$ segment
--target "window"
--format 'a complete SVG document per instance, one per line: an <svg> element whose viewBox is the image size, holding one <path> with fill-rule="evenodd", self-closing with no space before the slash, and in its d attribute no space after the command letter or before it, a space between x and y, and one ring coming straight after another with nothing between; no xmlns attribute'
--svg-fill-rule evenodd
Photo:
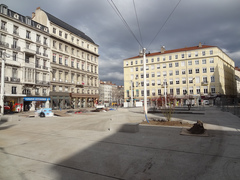
<svg viewBox="0 0 240 180"><path fill-rule="evenodd" d="M210 58L209 61L210 63L214 63L214 59L212 58Z"/></svg>
<svg viewBox="0 0 240 180"><path fill-rule="evenodd" d="M193 78L191 76L189 79L189 83L193 83Z"/></svg>
<svg viewBox="0 0 240 180"><path fill-rule="evenodd" d="M149 86L149 80L146 81L146 86Z"/></svg>
<svg viewBox="0 0 240 180"><path fill-rule="evenodd" d="M158 89L158 95L161 95L161 89Z"/></svg>
<svg viewBox="0 0 240 180"><path fill-rule="evenodd" d="M148 59L146 59L146 63L148 63Z"/></svg>
<svg viewBox="0 0 240 180"><path fill-rule="evenodd" d="M202 62L202 64L206 64L206 59L203 59Z"/></svg>
<svg viewBox="0 0 240 180"><path fill-rule="evenodd" d="M161 85L161 80L159 78L157 81L157 85Z"/></svg>
<svg viewBox="0 0 240 180"><path fill-rule="evenodd" d="M179 95L180 95L180 88L176 88L176 94Z"/></svg>
<svg viewBox="0 0 240 180"><path fill-rule="evenodd" d="M136 59L135 64L138 64L138 61Z"/></svg>
<svg viewBox="0 0 240 180"><path fill-rule="evenodd" d="M198 52L196 50L195 55L195 57L198 57Z"/></svg>
<svg viewBox="0 0 240 180"><path fill-rule="evenodd" d="M182 54L181 57L184 58L184 54Z"/></svg>
<svg viewBox="0 0 240 180"><path fill-rule="evenodd" d="M196 68L195 71L195 73L199 73L199 68Z"/></svg>
<svg viewBox="0 0 240 180"><path fill-rule="evenodd" d="M211 93L215 93L215 87L211 87Z"/></svg>
<svg viewBox="0 0 240 180"><path fill-rule="evenodd" d="M152 72L151 77L155 77L155 73L153 73Z"/></svg>
<svg viewBox="0 0 240 180"><path fill-rule="evenodd" d="M167 60L166 59L164 55L163 57L163 61Z"/></svg>
<svg viewBox="0 0 240 180"><path fill-rule="evenodd" d="M146 76L146 78L149 78L149 73L147 73Z"/></svg>
<svg viewBox="0 0 240 180"><path fill-rule="evenodd" d="M214 72L214 67L210 67L210 72Z"/></svg>
<svg viewBox="0 0 240 180"><path fill-rule="evenodd" d="M189 93L192 94L193 94L193 87L190 87L189 89Z"/></svg>
<svg viewBox="0 0 240 180"><path fill-rule="evenodd" d="M157 64L157 69L160 69L160 64Z"/></svg>
<svg viewBox="0 0 240 180"><path fill-rule="evenodd" d="M157 77L160 77L160 72L157 72Z"/></svg>
<svg viewBox="0 0 240 180"><path fill-rule="evenodd" d="M179 75L179 70L176 70L175 73L177 75Z"/></svg>
<svg viewBox="0 0 240 180"><path fill-rule="evenodd" d="M151 70L154 70L155 66L156 65L151 65Z"/></svg>
<svg viewBox="0 0 240 180"><path fill-rule="evenodd" d="M153 59L152 57L151 62L154 62L154 58Z"/></svg>
<svg viewBox="0 0 240 180"><path fill-rule="evenodd" d="M30 31L26 31L26 37L27 39L31 39L31 35L30 37L31 33Z"/></svg>
<svg viewBox="0 0 240 180"><path fill-rule="evenodd" d="M40 35L37 34L36 38L36 42L40 43L41 42L41 38Z"/></svg>
<svg viewBox="0 0 240 180"><path fill-rule="evenodd" d="M170 86L171 85L173 85L173 80L171 78L169 81Z"/></svg>
<svg viewBox="0 0 240 180"><path fill-rule="evenodd" d="M211 82L215 82L215 77L213 76L211 76Z"/></svg>
<svg viewBox="0 0 240 180"><path fill-rule="evenodd" d="M68 38L68 34L66 32L65 34L65 39L67 39Z"/></svg>
<svg viewBox="0 0 240 180"><path fill-rule="evenodd" d="M203 73L207 73L207 68L203 68Z"/></svg>
<svg viewBox="0 0 240 180"><path fill-rule="evenodd" d="M133 72L133 68L130 68L130 72Z"/></svg>
<svg viewBox="0 0 240 180"><path fill-rule="evenodd" d="M169 60L172 60L172 56L169 56Z"/></svg>
<svg viewBox="0 0 240 180"><path fill-rule="evenodd" d="M139 77L137 73L135 76L135 79L138 79Z"/></svg>
<svg viewBox="0 0 240 180"><path fill-rule="evenodd" d="M189 52L188 55L188 57L191 57L191 52Z"/></svg>
<svg viewBox="0 0 240 180"><path fill-rule="evenodd" d="M185 61L182 61L181 64L181 66L185 66Z"/></svg>
<svg viewBox="0 0 240 180"><path fill-rule="evenodd" d="M141 60L141 64L143 64L143 60Z"/></svg>
<svg viewBox="0 0 240 180"><path fill-rule="evenodd" d="M136 66L135 71L138 71L138 67L137 68Z"/></svg>
<svg viewBox="0 0 240 180"><path fill-rule="evenodd" d="M5 21L1 21L1 30L7 31L7 26L6 28L7 23Z"/></svg>
<svg viewBox="0 0 240 180"><path fill-rule="evenodd" d="M192 69L190 69L188 70L189 74L192 74Z"/></svg>
<svg viewBox="0 0 240 180"><path fill-rule="evenodd" d="M190 61L192 60L188 61L188 65L192 65L192 61Z"/></svg>
<svg viewBox="0 0 240 180"><path fill-rule="evenodd" d="M169 76L173 76L173 71L169 71Z"/></svg>
<svg viewBox="0 0 240 180"><path fill-rule="evenodd" d="M72 59L71 62L71 67L74 67L74 59Z"/></svg>
<svg viewBox="0 0 240 180"><path fill-rule="evenodd" d="M203 83L207 83L208 81L207 82L207 77L203 77Z"/></svg>
<svg viewBox="0 0 240 180"><path fill-rule="evenodd" d="M13 30L13 34L18 35L19 35L19 30L18 32L19 27L14 25Z"/></svg>
<svg viewBox="0 0 240 180"><path fill-rule="evenodd" d="M62 31L59 31L59 36L62 36Z"/></svg>
<svg viewBox="0 0 240 180"><path fill-rule="evenodd" d="M179 67L179 63L177 62L175 62L175 67Z"/></svg>
<svg viewBox="0 0 240 180"><path fill-rule="evenodd" d="M53 62L57 63L56 62L56 54L53 53Z"/></svg>
<svg viewBox="0 0 240 180"><path fill-rule="evenodd" d="M53 33L56 34L56 28L53 28Z"/></svg>
<svg viewBox="0 0 240 180"><path fill-rule="evenodd" d="M147 90L147 96L150 96L150 92L151 91Z"/></svg>
<svg viewBox="0 0 240 180"><path fill-rule="evenodd" d="M133 65L133 61L131 61L131 65Z"/></svg>
<svg viewBox="0 0 240 180"><path fill-rule="evenodd" d="M175 55L175 59L178 59L178 55Z"/></svg>
<svg viewBox="0 0 240 180"><path fill-rule="evenodd" d="M140 67L140 71L143 71L143 67L144 66Z"/></svg>
<svg viewBox="0 0 240 180"><path fill-rule="evenodd" d="M195 81L196 83L200 83L200 77L195 77Z"/></svg>
<svg viewBox="0 0 240 180"><path fill-rule="evenodd" d="M200 94L200 87L196 87L196 90L197 94Z"/></svg>
<svg viewBox="0 0 240 180"><path fill-rule="evenodd" d="M202 56L205 56L206 55L205 51L202 51Z"/></svg>
<svg viewBox="0 0 240 180"><path fill-rule="evenodd" d="M56 48L56 41L53 41L53 47Z"/></svg>
<svg viewBox="0 0 240 180"><path fill-rule="evenodd" d="M162 68L166 68L166 64L161 65L164 67Z"/></svg>
<svg viewBox="0 0 240 180"><path fill-rule="evenodd" d="M156 81L152 80L152 86L155 86L155 82Z"/></svg>
<svg viewBox="0 0 240 180"><path fill-rule="evenodd" d="M141 90L141 96L144 96L144 90Z"/></svg>
<svg viewBox="0 0 240 180"><path fill-rule="evenodd" d="M199 60L195 60L195 65L198 65L199 64Z"/></svg>
<svg viewBox="0 0 240 180"><path fill-rule="evenodd" d="M214 54L213 53L213 50L210 50L210 55Z"/></svg>
<svg viewBox="0 0 240 180"><path fill-rule="evenodd" d="M13 52L13 60L16 61L17 59L17 52Z"/></svg>
<svg viewBox="0 0 240 180"><path fill-rule="evenodd" d="M149 66L146 66L146 70L149 70Z"/></svg>
<svg viewBox="0 0 240 180"><path fill-rule="evenodd" d="M208 92L208 88L206 87L204 87L204 94L207 94Z"/></svg>
<svg viewBox="0 0 240 180"><path fill-rule="evenodd" d="M186 84L186 79L184 78L182 78L182 84Z"/></svg>
<svg viewBox="0 0 240 180"><path fill-rule="evenodd" d="M128 66L128 61L126 61L126 66Z"/></svg>
<svg viewBox="0 0 240 180"><path fill-rule="evenodd" d="M183 76L185 73L185 69L183 69L182 72Z"/></svg>
<svg viewBox="0 0 240 180"><path fill-rule="evenodd" d="M17 90L16 92L17 87L16 86L12 86L12 94L17 94Z"/></svg>
<svg viewBox="0 0 240 180"><path fill-rule="evenodd" d="M171 87L170 92L170 94L173 95L173 89Z"/></svg>
<svg viewBox="0 0 240 180"><path fill-rule="evenodd" d="M179 79L176 79L176 84L179 84Z"/></svg>
<svg viewBox="0 0 240 180"><path fill-rule="evenodd" d="M172 66L172 63L169 63L169 68L173 67Z"/></svg>

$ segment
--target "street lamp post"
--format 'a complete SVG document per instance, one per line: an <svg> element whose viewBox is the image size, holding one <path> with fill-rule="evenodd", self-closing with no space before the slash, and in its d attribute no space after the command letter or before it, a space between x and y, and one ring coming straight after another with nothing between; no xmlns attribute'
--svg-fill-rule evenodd
<svg viewBox="0 0 240 180"><path fill-rule="evenodd" d="M1 88L0 101L1 111L1 115L4 115L4 86L5 80L4 73L5 75L4 69L5 71L5 58L9 58L10 56L5 52L3 52L2 57L3 55L2 59L2 63L1 74Z"/></svg>

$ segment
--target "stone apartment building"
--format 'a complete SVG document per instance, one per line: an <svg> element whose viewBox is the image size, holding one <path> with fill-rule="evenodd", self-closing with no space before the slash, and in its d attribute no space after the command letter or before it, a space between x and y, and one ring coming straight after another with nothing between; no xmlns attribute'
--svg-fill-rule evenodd
<svg viewBox="0 0 240 180"><path fill-rule="evenodd" d="M4 78L5 82L4 93L4 104L10 106L12 111L16 111L13 106L19 103L25 111L30 109L35 110L36 107L45 106L49 100L50 84L50 47L49 28L31 19L31 17L25 16L13 11L3 4L0 4L0 21L1 25L0 30L0 55L1 67L3 59L5 59Z"/></svg>
<svg viewBox="0 0 240 180"><path fill-rule="evenodd" d="M51 101L51 105L53 109L75 108L92 107L95 100L99 98L98 89L99 85L98 74L98 45L89 37L81 31L73 27L59 19L47 12L37 7L36 12L32 14L32 19L37 22L42 24L48 27L49 31L50 39L50 58L51 72L50 76L51 88L50 95Z"/></svg>
<svg viewBox="0 0 240 180"><path fill-rule="evenodd" d="M109 106L113 106L118 105L123 103L124 99L124 90L123 86L119 86L115 84L114 84L110 81L100 81L99 92L99 104L103 104L108 107Z"/></svg>
<svg viewBox="0 0 240 180"><path fill-rule="evenodd" d="M163 46L160 52L150 53L146 54L146 74L147 96L149 104L153 104L156 98L163 96L164 98L165 93L172 96L176 99L177 103L182 105L186 103L188 99L192 99L196 105L201 101L205 99L210 99L222 94L223 95L236 95L235 88L235 75L234 71L235 63L229 56L216 46L202 45L200 42L198 46L181 48L179 49L167 50ZM143 56L136 56L124 60L124 100L129 101L134 97L134 101L143 101L144 95L143 62ZM166 83L166 93L164 91ZM130 97L132 93L133 97Z"/></svg>

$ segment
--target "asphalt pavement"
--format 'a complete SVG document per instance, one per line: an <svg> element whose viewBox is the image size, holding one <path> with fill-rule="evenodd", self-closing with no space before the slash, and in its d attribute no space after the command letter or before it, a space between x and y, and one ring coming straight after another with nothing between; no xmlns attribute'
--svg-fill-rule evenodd
<svg viewBox="0 0 240 180"><path fill-rule="evenodd" d="M206 107L198 114L173 114L172 120L177 120L186 121L193 124L198 120L202 120L207 131L207 136L198 136L180 135L184 127L138 125L139 132L120 132L114 125L126 125L137 124L141 122L145 119L141 108L121 108L115 111L101 112L90 112L78 114L70 114L64 117L53 117L45 118L24 116L19 114L9 115L4 116L3 120L0 124L0 179L5 180L83 180L111 180L118 179L135 180L184 179L205 180L220 179L235 180L240 178L240 119L229 112L223 112L215 107ZM149 114L148 118L164 118L161 113Z"/></svg>

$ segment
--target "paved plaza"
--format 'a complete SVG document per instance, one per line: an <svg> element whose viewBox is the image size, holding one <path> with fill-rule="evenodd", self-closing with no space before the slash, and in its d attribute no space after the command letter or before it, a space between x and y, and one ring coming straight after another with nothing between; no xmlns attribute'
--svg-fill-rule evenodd
<svg viewBox="0 0 240 180"><path fill-rule="evenodd" d="M144 118L141 108L121 108L115 111L101 112L90 112L79 114L69 114L64 117L52 117L46 118L21 116L20 114L6 115L0 125L0 180L7 180L98 180L112 180L116 179L137 180L149 180L172 179L183 180L190 179L205 180L222 179L233 180L240 179L240 119L229 112L223 112L215 107L205 107L200 113L184 114L179 113L173 114L173 120L180 120L194 123L198 120L202 120L207 131L208 137L180 135L183 127L179 127L139 125L139 132L132 133L128 132L119 132L113 125L120 125L141 123ZM149 118L162 118L162 114L152 114L148 113ZM193 107L192 112L196 112Z"/></svg>

